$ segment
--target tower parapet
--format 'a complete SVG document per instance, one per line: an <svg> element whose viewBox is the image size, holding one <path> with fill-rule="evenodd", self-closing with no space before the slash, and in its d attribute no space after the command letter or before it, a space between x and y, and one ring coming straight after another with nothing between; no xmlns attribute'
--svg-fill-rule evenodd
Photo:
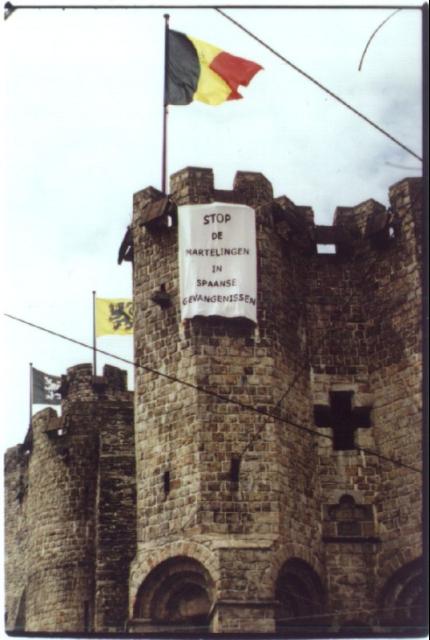
<svg viewBox="0 0 430 640"><path fill-rule="evenodd" d="M94 376L91 364L80 364L69 368L66 375L62 375L62 381L60 391L63 399L72 400L95 399L100 397L113 399L124 397L124 393L129 398L130 394L127 390L127 372L116 367L109 365L104 366L102 376Z"/></svg>

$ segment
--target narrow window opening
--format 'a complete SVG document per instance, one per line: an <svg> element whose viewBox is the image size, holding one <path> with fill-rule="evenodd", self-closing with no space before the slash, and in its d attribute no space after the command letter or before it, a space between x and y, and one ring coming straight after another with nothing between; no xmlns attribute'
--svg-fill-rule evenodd
<svg viewBox="0 0 430 640"><path fill-rule="evenodd" d="M334 244L317 244L317 253L320 254L336 254L336 245Z"/></svg>
<svg viewBox="0 0 430 640"><path fill-rule="evenodd" d="M170 471L165 471L163 477L164 492L166 496L167 496L170 491Z"/></svg>
<svg viewBox="0 0 430 640"><path fill-rule="evenodd" d="M331 392L330 396L333 419L333 448L338 451L345 450L351 450L355 448L355 440L354 436L355 426L352 420L352 399L353 393L348 391L341 392Z"/></svg>
<svg viewBox="0 0 430 640"><path fill-rule="evenodd" d="M235 483L239 483L240 467L240 458L235 456L231 458L230 476L230 480Z"/></svg>

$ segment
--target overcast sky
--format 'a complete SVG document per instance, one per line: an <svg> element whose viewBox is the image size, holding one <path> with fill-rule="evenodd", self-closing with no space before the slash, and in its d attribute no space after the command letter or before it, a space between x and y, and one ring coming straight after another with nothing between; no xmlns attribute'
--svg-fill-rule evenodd
<svg viewBox="0 0 430 640"><path fill-rule="evenodd" d="M2 313L6 312L88 343L92 340L92 289L101 297L132 297L131 264L116 265L118 247L132 215L132 193L150 185L160 189L164 8L148 10L70 11L18 10L0 26L3 95L1 155L3 164L2 241ZM324 93L211 8L169 10L171 27L209 42L236 55L256 61L265 67L243 92L244 100L213 107L199 103L169 108L169 174L189 165L213 167L217 188L231 188L236 170L261 171L273 184L275 196L286 195L298 205L312 205L318 224L330 224L336 205L351 206L372 197L387 205L387 187L406 176L419 176L421 163ZM227 9L228 13L282 54L421 155L421 11L407 7L392 17L377 34L368 49L361 72L357 67L369 36L394 9L329 10L279 9ZM68 367L93 359L90 351L2 317L2 450L24 440L29 420L29 363L53 375L61 375ZM131 337L100 337L99 347L130 359L133 355ZM99 367L115 360L99 356ZM132 369L128 366L130 387L134 385Z"/></svg>

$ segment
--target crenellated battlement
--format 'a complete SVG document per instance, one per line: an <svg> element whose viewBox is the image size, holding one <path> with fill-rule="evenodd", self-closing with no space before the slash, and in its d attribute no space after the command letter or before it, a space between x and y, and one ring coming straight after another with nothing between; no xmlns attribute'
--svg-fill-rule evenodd
<svg viewBox="0 0 430 640"><path fill-rule="evenodd" d="M62 376L60 391L63 399L90 399L102 395L119 393L127 391L127 371L118 368L110 365L103 365L103 376L93 376L93 365L85 363L68 368L67 374Z"/></svg>
<svg viewBox="0 0 430 640"><path fill-rule="evenodd" d="M215 188L213 170L209 168L188 167L172 174L170 182L171 197L177 204L181 204L183 200L190 204L214 201L234 202L251 205L262 204L273 200L273 189L271 183L262 173L254 172L236 171L232 190L220 190Z"/></svg>
<svg viewBox="0 0 430 640"><path fill-rule="evenodd" d="M61 376L61 383L60 392L62 396L62 416L52 407L46 407L35 413L32 417L32 423L22 443L8 449L5 454L4 464L6 473L27 463L32 453L35 438L49 436L51 440L70 433L70 427L72 423L79 422L80 415L75 416L73 407L69 404L76 401L80 403L117 401L131 406L133 393L127 390L127 371L105 363L102 376L93 376L93 366L89 363L83 363L68 368L66 374ZM100 403L98 410L103 410ZM96 427L98 423L94 423L92 427ZM107 411L111 409L109 404Z"/></svg>
<svg viewBox="0 0 430 640"><path fill-rule="evenodd" d="M297 205L285 195L274 198L271 182L262 173L240 171L236 172L232 190L215 189L213 169L200 167L187 167L171 175L169 196L152 187L136 192L133 199L134 225L152 230L175 227L176 207L185 204L200 204L214 202L240 203L256 208L258 222L270 227L283 239L299 247L301 251L310 255L317 253L317 246L323 244L335 245L337 254L346 258L369 244L376 248L383 248L398 234L405 205L421 197L422 181L416 178L406 178L389 188L389 194L391 205L389 209L372 198L353 206L337 206L332 225L315 225L313 209L306 205Z"/></svg>

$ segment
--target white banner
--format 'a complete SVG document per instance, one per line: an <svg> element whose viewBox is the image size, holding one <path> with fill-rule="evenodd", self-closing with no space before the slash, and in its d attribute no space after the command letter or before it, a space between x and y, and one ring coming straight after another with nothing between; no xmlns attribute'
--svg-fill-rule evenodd
<svg viewBox="0 0 430 640"><path fill-rule="evenodd" d="M191 318L197 315L207 316L216 315L226 317L245 317L257 323L257 280L255 211L246 205L215 203L200 205L187 205L178 207L180 292L181 298L181 319Z"/></svg>

